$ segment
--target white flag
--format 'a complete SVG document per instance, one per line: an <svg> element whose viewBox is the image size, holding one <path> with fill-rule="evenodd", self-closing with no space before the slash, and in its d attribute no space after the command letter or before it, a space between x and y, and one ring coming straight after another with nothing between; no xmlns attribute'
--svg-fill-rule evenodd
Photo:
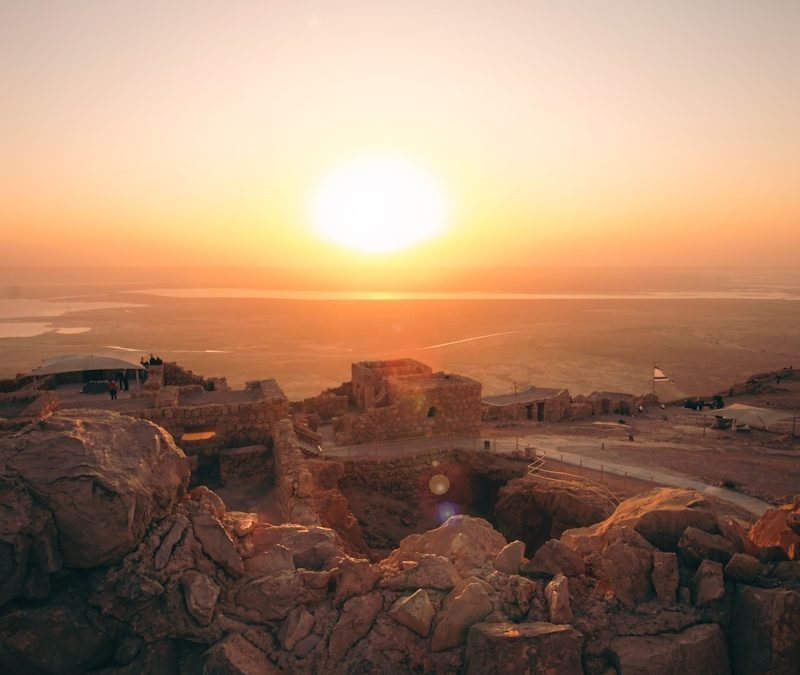
<svg viewBox="0 0 800 675"><path fill-rule="evenodd" d="M654 382L669 382L669 379L660 368L654 366Z"/></svg>

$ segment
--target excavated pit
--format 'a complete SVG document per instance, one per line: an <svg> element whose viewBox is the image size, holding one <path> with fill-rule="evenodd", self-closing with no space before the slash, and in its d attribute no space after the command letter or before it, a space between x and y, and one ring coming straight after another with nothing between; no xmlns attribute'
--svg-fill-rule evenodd
<svg viewBox="0 0 800 675"><path fill-rule="evenodd" d="M610 506L582 492L579 488L544 485L526 477L528 461L499 457L467 451L449 451L391 460L351 460L344 463L344 473L339 486L359 524L372 558L377 559L386 555L406 536L434 529L453 515L463 514L485 518L509 540L519 539L526 543L526 553L529 557L545 542L569 528L589 525L604 519L611 511Z"/></svg>

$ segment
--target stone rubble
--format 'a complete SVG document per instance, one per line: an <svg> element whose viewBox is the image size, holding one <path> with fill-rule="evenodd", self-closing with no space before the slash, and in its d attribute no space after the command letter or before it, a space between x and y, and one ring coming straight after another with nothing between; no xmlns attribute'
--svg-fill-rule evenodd
<svg viewBox="0 0 800 675"><path fill-rule="evenodd" d="M149 423L104 413L83 413L80 421L63 414L16 436L0 439L0 488L4 516L0 522L0 672L121 675L131 673L452 673L647 674L795 673L800 654L800 584L797 559L766 565L743 551L760 552L757 544L724 524L697 492L662 488L635 496L595 525L568 530L525 559L521 542L509 543L483 519L456 515L434 530L406 537L390 555L376 563L350 554L338 532L313 522L271 525L250 514L227 512L221 500L207 488L185 493L189 473L185 457L168 436ZM66 473L83 513L46 486L47 465L63 442L67 457L83 457ZM75 536L76 522L89 522L92 515L103 525L103 542ZM793 540L773 528L767 543L793 556ZM788 509L782 523L791 533L793 522ZM117 505L128 504L129 515L122 519ZM81 483L95 481L97 497ZM108 468L108 457L119 457L119 466ZM150 461L160 470L138 469ZM114 506L104 512L102 499Z"/></svg>

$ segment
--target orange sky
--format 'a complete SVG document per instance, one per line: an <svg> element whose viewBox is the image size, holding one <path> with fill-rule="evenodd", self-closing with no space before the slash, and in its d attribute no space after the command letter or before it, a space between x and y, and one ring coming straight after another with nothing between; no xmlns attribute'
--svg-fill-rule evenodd
<svg viewBox="0 0 800 675"><path fill-rule="evenodd" d="M752 1L484 2L217 2L196 0L128 3L13 0L0 5L0 216L4 255L18 264L255 265L374 264L376 260L321 241L311 232L310 201L323 175L337 165L366 153L389 153L405 157L436 177L451 209L447 233L402 253L379 257L389 265L425 264L614 265L795 264L800 237L800 6L794 0Z"/></svg>

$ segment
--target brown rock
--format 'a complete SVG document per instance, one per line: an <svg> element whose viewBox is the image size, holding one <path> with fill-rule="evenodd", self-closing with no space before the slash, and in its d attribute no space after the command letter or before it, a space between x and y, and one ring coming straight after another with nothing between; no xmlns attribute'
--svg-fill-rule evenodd
<svg viewBox="0 0 800 675"><path fill-rule="evenodd" d="M795 675L800 658L800 591L780 588L769 589L738 585L735 591L730 632L731 655L737 674L748 675L767 673L774 675Z"/></svg>
<svg viewBox="0 0 800 675"><path fill-rule="evenodd" d="M734 581L745 583L752 583L761 575L761 565L757 559L749 555L741 553L735 553L724 567L724 576Z"/></svg>
<svg viewBox="0 0 800 675"><path fill-rule="evenodd" d="M756 554L757 559L762 563L776 563L786 561L790 559L786 550L781 546L768 546L759 549Z"/></svg>
<svg viewBox="0 0 800 675"><path fill-rule="evenodd" d="M204 653L202 675L269 675L280 673L279 669L272 664L264 653L243 637L236 633L232 633L218 642Z"/></svg>
<svg viewBox="0 0 800 675"><path fill-rule="evenodd" d="M385 575L379 584L380 588L395 590L415 590L421 588L440 590L451 590L460 578L454 566L447 558L438 555L424 554L419 556L416 560L404 561L400 572L391 576Z"/></svg>
<svg viewBox="0 0 800 675"><path fill-rule="evenodd" d="M215 493L206 486L202 485L194 488L187 493L186 498L197 505L199 509L208 513L218 520L222 520L226 512L226 508L222 499Z"/></svg>
<svg viewBox="0 0 800 675"><path fill-rule="evenodd" d="M764 548L774 546L779 546L785 551L789 560L789 551L794 547L800 547L800 534L793 529L793 525L800 514L800 503L793 503L770 509L750 528L748 535L753 544L759 548Z"/></svg>
<svg viewBox="0 0 800 675"><path fill-rule="evenodd" d="M532 675L580 674L584 672L582 666L583 636L570 626L534 622L517 624L503 623L480 623L471 627L467 641L465 671L466 675L493 675L525 673Z"/></svg>
<svg viewBox="0 0 800 675"><path fill-rule="evenodd" d="M352 598L345 603L342 613L331 634L329 642L329 652L331 664L339 662L353 645L370 631L383 605L383 599L379 593L372 593L367 595Z"/></svg>
<svg viewBox="0 0 800 675"><path fill-rule="evenodd" d="M115 624L105 619L97 612L88 606L84 598L75 592L66 592L53 597L45 604L9 606L0 617L0 672L9 674L24 673L81 673L100 667L112 657L119 628Z"/></svg>
<svg viewBox="0 0 800 675"><path fill-rule="evenodd" d="M154 561L154 566L156 570L163 569L168 564L176 545L183 535L189 524L188 518L178 513L175 517L173 525L162 541L155 554Z"/></svg>
<svg viewBox="0 0 800 675"><path fill-rule="evenodd" d="M342 558L333 573L333 577L336 587L334 600L336 604L341 604L346 600L353 596L366 594L372 590L380 577L380 570L366 560L348 558Z"/></svg>
<svg viewBox="0 0 800 675"><path fill-rule="evenodd" d="M509 539L517 539L525 542L527 551L532 553L540 548L547 540L559 538L566 529L588 526L607 518L613 510L606 497L575 486L544 483L530 476L509 481L500 491L494 509L497 529Z"/></svg>
<svg viewBox="0 0 800 675"><path fill-rule="evenodd" d="M298 568L317 570L329 569L334 563L337 557L344 557L344 552L337 543L335 533L330 529L318 526L307 526L292 524L277 526L267 526L259 523L248 536L255 552L268 551L277 544L284 546L292 552L294 564Z"/></svg>
<svg viewBox="0 0 800 675"><path fill-rule="evenodd" d="M706 606L722 598L725 592L723 576L723 568L721 563L709 560L704 560L700 565L692 581L693 589L693 598L695 606L700 607Z"/></svg>
<svg viewBox="0 0 800 675"><path fill-rule="evenodd" d="M292 651L298 643L310 634L316 622L314 616L305 609L305 607L299 606L290 611L278 634L278 637L284 649L288 651Z"/></svg>
<svg viewBox="0 0 800 675"><path fill-rule="evenodd" d="M552 577L560 573L566 576L578 576L585 573L585 566L580 556L560 540L549 540L536 552L530 561L521 565L520 570L524 575L540 578Z"/></svg>
<svg viewBox="0 0 800 675"><path fill-rule="evenodd" d="M244 565L247 575L257 577L283 574L287 572L293 572L295 569L292 552L284 546L278 544L269 550L257 553L252 557L245 560Z"/></svg>
<svg viewBox="0 0 800 675"><path fill-rule="evenodd" d="M652 564L652 550L617 541L606 546L595 562L595 574L601 584L613 592L614 596L627 607L631 608L644 601L652 592L651 580Z"/></svg>
<svg viewBox="0 0 800 675"><path fill-rule="evenodd" d="M189 612L196 621L202 625L207 625L211 622L220 592L220 587L204 574L193 570L189 570L183 574L181 581L183 588L186 605Z"/></svg>
<svg viewBox="0 0 800 675"><path fill-rule="evenodd" d="M687 527L679 541L678 547L687 560L697 565L703 560L711 560L725 564L735 552L730 542L722 536L710 534L694 527Z"/></svg>
<svg viewBox="0 0 800 675"><path fill-rule="evenodd" d="M243 579L233 593L236 605L244 610L256 621L284 620L292 610L299 605L321 602L327 595L327 586L331 573L321 573L307 572L315 577L308 578L298 573L264 577L253 580Z"/></svg>
<svg viewBox="0 0 800 675"><path fill-rule="evenodd" d="M399 623L409 628L422 637L427 637L430 633L431 625L436 611L426 591L421 589L411 595L399 598L388 612L389 616Z"/></svg>
<svg viewBox="0 0 800 675"><path fill-rule="evenodd" d="M563 624L570 623L573 617L570 602L569 588L568 579L562 574L558 574L549 582L545 588L545 596L548 602L550 622L554 624Z"/></svg>
<svg viewBox="0 0 800 675"><path fill-rule="evenodd" d="M53 513L64 563L71 567L86 568L117 563L138 544L151 522L169 514L188 484L189 470L185 456L164 430L148 422L106 411L84 410L79 413L57 413L13 437L0 439L0 474L14 476L39 502Z"/></svg>
<svg viewBox="0 0 800 675"><path fill-rule="evenodd" d="M800 561L784 561L776 564L771 573L770 576L777 579L788 582L800 582Z"/></svg>
<svg viewBox="0 0 800 675"><path fill-rule="evenodd" d="M193 514L191 519L195 536L201 544L206 555L225 569L228 574L234 577L242 576L245 570L242 560L237 551L233 542L228 534L217 519L207 513Z"/></svg>
<svg viewBox="0 0 800 675"><path fill-rule="evenodd" d="M656 593L657 598L660 604L667 606L674 604L679 583L679 573L677 555L673 553L653 551L653 567L651 575L651 580Z"/></svg>
<svg viewBox="0 0 800 675"><path fill-rule="evenodd" d="M752 556L757 551L757 547L752 543L748 537L748 528L747 524L732 516L728 515L722 515L717 518L718 525L721 535L731 543L735 552L741 553L745 553Z"/></svg>
<svg viewBox="0 0 800 675"><path fill-rule="evenodd" d="M111 667L92 671L91 675L140 675L144 674L151 675L174 675L179 669L178 662L179 652L177 643L169 640L163 640L141 646L132 660L119 667Z"/></svg>
<svg viewBox="0 0 800 675"><path fill-rule="evenodd" d="M616 662L618 671L623 675L674 675L678 673L682 675L729 675L731 671L724 635L718 624L704 624L691 627L677 634L627 637L616 638L611 641L610 650Z"/></svg>
<svg viewBox="0 0 800 675"><path fill-rule="evenodd" d="M442 651L463 644L466 639L469 627L487 617L493 609L493 604L484 587L479 583L470 583L462 590L453 592L446 601L446 608L434 630L431 642L431 651Z"/></svg>
<svg viewBox="0 0 800 675"><path fill-rule="evenodd" d="M691 526L706 531L714 530L717 525L715 514L710 510L707 502L700 494L692 490L669 488L660 488L645 492L622 502L608 519L590 527L569 530L562 535L562 540L575 550L583 554L600 551L606 543L604 535L610 528L625 526L633 529L652 545L662 550L673 551L677 550L677 543L686 528Z"/></svg>
<svg viewBox="0 0 800 675"><path fill-rule="evenodd" d="M505 540L486 520L460 515L449 518L442 526L422 534L414 534L402 540L398 548L390 554L384 562L388 565L398 567L401 562L407 560L416 560L421 554L431 554L448 558L461 576L468 576L489 562L494 560L506 544Z"/></svg>
<svg viewBox="0 0 800 675"><path fill-rule="evenodd" d="M222 518L224 526L232 531L239 537L244 537L252 531L258 521L258 516L254 513L250 513L234 511L227 511Z"/></svg>
<svg viewBox="0 0 800 675"><path fill-rule="evenodd" d="M506 545L500 552L494 562L495 569L506 574L518 574L522 562L524 558L525 549L525 545L522 541L516 540Z"/></svg>

